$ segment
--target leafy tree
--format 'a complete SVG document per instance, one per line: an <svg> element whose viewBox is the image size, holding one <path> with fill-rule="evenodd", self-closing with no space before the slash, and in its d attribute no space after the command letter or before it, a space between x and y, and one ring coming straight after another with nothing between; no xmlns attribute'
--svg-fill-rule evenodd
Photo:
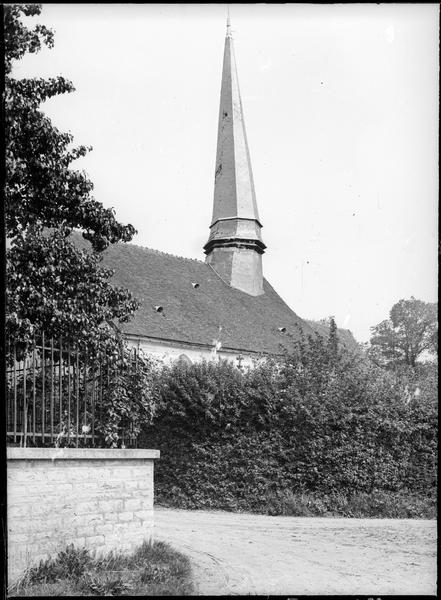
<svg viewBox="0 0 441 600"><path fill-rule="evenodd" d="M111 243L130 241L135 233L133 225L123 225L116 220L114 210L106 208L92 196L93 186L86 173L75 169L72 163L91 149L84 146L72 147L73 135L59 131L41 109L41 104L52 97L74 91L73 85L63 77L16 79L13 74L13 63L28 53L36 53L44 46L53 47L54 33L43 25L27 26L30 18L40 15L42 6L35 4L13 4L4 6L5 85L4 102L6 161L5 204L5 221L8 244L7 254L6 335L10 343L15 345L18 357L22 358L35 344L41 331L48 337L62 337L64 341L95 354L104 353L110 363L118 361L118 369L111 369L103 395L102 420L97 426L107 445L119 445L121 431L129 429L136 431L141 423L148 423L153 416L155 399L151 365L147 360L135 375L129 367L129 359L118 330L118 324L128 320L139 305L129 291L112 285L110 279L114 271L101 265L102 253ZM73 230L79 230L86 241L82 244L73 243ZM62 436L64 423L58 422ZM89 367L88 376L94 376Z"/></svg>
<svg viewBox="0 0 441 600"><path fill-rule="evenodd" d="M333 357L336 357L338 352L338 339L337 326L334 317L330 317L329 330L328 347L329 351Z"/></svg>
<svg viewBox="0 0 441 600"><path fill-rule="evenodd" d="M417 359L425 352L437 353L437 336L438 332L437 313L437 303L427 303L412 297L408 300L401 300L393 306L390 312L390 318L371 328L372 334L368 354L373 361L383 366L396 366L400 364L404 364L411 367L415 367Z"/></svg>
<svg viewBox="0 0 441 600"><path fill-rule="evenodd" d="M10 339L15 341L19 354L33 345L34 335L43 332L48 336L62 337L65 341L86 346L91 350L110 352L117 346L118 333L111 325L114 320L125 322L138 305L126 290L111 285L109 279L114 271L99 266L100 256L96 253L89 253L78 248L66 238L63 229L56 229L47 235L37 229L30 229L26 235L20 235L15 238L13 247L8 251L8 334Z"/></svg>
<svg viewBox="0 0 441 600"><path fill-rule="evenodd" d="M5 68L6 72L5 101L6 165L7 169L6 186L6 223L9 236L15 236L26 230L29 225L35 223L48 227L81 228L96 250L103 250L111 243L131 240L135 232L132 225L124 226L116 221L113 209L106 209L91 196L93 185L86 174L69 168L74 160L86 154L89 149L84 146L68 149L73 140L72 134L60 132L39 108L41 103L56 95L73 92L73 84L60 76L46 80L39 78L26 78L18 80L12 77L12 60L21 58L26 52L38 52L44 44L53 47L53 32L38 24L32 31L24 26L19 17L40 15L41 5L9 5L4 7L5 19Z"/></svg>
<svg viewBox="0 0 441 600"><path fill-rule="evenodd" d="M44 330L47 335L66 336L89 345L103 347L112 343L114 332L110 323L127 320L137 307L137 303L127 290L112 287L109 281L113 271L100 267L101 252L111 243L130 240L136 231L132 225L122 225L116 220L113 209L104 208L92 195L93 185L85 173L72 168L72 163L89 151L84 145L72 149L73 136L59 131L40 108L41 103L56 95L73 92L73 84L60 76L48 79L34 78L13 78L13 61L22 58L27 52L36 53L44 46L53 47L53 32L39 23L31 30L23 22L41 13L41 5L4 5L5 37L5 130L6 152L5 219L9 247L7 251L7 336L23 347L32 343L34 331ZM69 236L73 229L79 229L91 246L90 252L76 247Z"/></svg>
<svg viewBox="0 0 441 600"><path fill-rule="evenodd" d="M347 349L356 350L360 353L361 349L360 345L356 340L350 330L338 328L336 326L334 317L328 317L317 320L307 320L307 322L312 328L315 333L318 333L324 337L329 339L331 323L333 320L334 322L332 326L336 328L334 332L337 336L337 347L346 347Z"/></svg>

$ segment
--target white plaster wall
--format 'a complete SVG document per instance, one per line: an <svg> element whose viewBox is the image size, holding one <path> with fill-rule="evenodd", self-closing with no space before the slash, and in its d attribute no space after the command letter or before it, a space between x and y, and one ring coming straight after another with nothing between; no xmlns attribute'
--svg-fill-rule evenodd
<svg viewBox="0 0 441 600"><path fill-rule="evenodd" d="M226 351L221 348L217 350L213 348L203 348L193 347L188 345L175 343L169 346L165 342L146 339L141 339L129 338L127 343L133 347L139 347L144 353L148 354L166 364L170 364L184 355L193 363L201 362L204 360L211 361L227 360L237 366L249 367L253 367L258 357L247 354L242 354L239 352Z"/></svg>

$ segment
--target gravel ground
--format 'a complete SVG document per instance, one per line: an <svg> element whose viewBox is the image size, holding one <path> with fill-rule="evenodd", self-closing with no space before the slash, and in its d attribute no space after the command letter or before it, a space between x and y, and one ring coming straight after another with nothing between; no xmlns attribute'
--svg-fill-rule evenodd
<svg viewBox="0 0 441 600"><path fill-rule="evenodd" d="M169 542L177 549L187 554L192 559L198 595L269 594L349 594L372 595L413 594L436 595L436 520L278 517L217 511L189 511L155 507L155 539Z"/></svg>

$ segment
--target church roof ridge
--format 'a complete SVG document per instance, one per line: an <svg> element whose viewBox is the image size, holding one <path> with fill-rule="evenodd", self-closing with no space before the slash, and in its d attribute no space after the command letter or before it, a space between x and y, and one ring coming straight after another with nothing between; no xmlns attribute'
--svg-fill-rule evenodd
<svg viewBox="0 0 441 600"><path fill-rule="evenodd" d="M195 258L185 257L177 255L163 251L138 244L133 243L128 241L127 246L133 247L149 252L160 255L167 256L175 258L182 260L191 261L203 264L205 264L205 262L201 260Z"/></svg>

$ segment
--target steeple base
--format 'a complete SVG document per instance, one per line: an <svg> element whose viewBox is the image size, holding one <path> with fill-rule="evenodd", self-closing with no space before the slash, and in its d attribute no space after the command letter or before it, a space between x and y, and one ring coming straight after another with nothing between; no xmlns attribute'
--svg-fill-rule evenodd
<svg viewBox="0 0 441 600"><path fill-rule="evenodd" d="M250 295L255 296L263 294L262 253L248 247L236 245L216 247L212 248L206 257L206 263L210 265L221 278L232 287L242 291Z"/></svg>

